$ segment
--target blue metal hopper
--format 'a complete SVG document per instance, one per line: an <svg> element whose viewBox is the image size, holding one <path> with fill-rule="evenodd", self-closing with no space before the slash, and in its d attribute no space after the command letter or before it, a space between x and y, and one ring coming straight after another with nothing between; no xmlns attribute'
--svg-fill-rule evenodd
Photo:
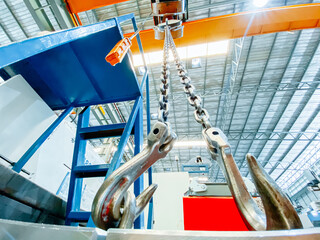
<svg viewBox="0 0 320 240"><path fill-rule="evenodd" d="M71 106L74 107L94 105L105 103L132 100L141 95L140 89L128 56L127 54L121 63L113 67L105 61L105 57L118 41L122 39L122 35L119 23L126 20L131 20L131 14L122 17L109 20L91 25L75 28L53 33L48 35L32 38L24 41L11 44L0 48L0 75L5 79L18 74L21 74L31 86L53 110L65 109Z"/></svg>

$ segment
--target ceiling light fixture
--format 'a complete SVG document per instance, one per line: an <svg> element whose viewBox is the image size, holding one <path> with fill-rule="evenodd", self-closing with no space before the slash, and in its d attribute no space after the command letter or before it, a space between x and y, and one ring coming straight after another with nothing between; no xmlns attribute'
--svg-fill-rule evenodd
<svg viewBox="0 0 320 240"><path fill-rule="evenodd" d="M200 68L201 66L201 58L193 58L191 61L192 68Z"/></svg>
<svg viewBox="0 0 320 240"><path fill-rule="evenodd" d="M253 5L257 7L261 7L265 6L268 2L268 0L253 0Z"/></svg>

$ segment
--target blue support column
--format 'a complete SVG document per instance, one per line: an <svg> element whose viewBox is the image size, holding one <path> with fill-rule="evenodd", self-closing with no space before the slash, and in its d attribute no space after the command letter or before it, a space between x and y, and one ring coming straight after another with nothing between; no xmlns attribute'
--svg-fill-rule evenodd
<svg viewBox="0 0 320 240"><path fill-rule="evenodd" d="M74 107L69 107L51 124L48 128L34 143L26 152L15 164L12 169L17 172L19 173L24 166L33 155L46 140L50 135L56 128L64 119L70 113L73 108Z"/></svg>
<svg viewBox="0 0 320 240"><path fill-rule="evenodd" d="M146 70L145 75L144 75L139 88L141 95L136 100L131 113L121 136L117 151L114 155L107 172L106 177L107 178L111 175L113 171L117 169L120 165L123 155L125 147L128 141L132 131L133 126L134 124L135 140L135 154L137 154L141 151L143 142L143 106L142 95L145 84L147 90L146 94L147 100L147 128L148 134L150 131L150 122L149 89L149 83L147 65L146 67L141 41L139 35L137 37L138 44L143 58L144 66ZM131 18L135 31L137 30L137 27L134 16L133 14L124 18L115 18L115 21L121 35L123 37L120 25L121 22L127 20ZM143 175L134 183L134 191L136 196L142 192L143 188ZM134 228L144 228L144 216L141 214L139 218L135 221ZM87 226L90 227L95 227L91 217L90 216ZM95 130L91 128L88 130L92 131Z"/></svg>
<svg viewBox="0 0 320 240"><path fill-rule="evenodd" d="M135 122L135 130L134 139L135 147L134 151L135 155L139 153L141 151L143 143L143 102L139 102L139 109ZM134 194L137 196L143 191L144 187L144 174L143 174L135 181L134 186ZM144 228L144 215L142 212L141 214L136 220L134 223L134 228L136 229L140 229Z"/></svg>
<svg viewBox="0 0 320 240"><path fill-rule="evenodd" d="M148 135L151 129L151 125L150 116L151 116L150 109L150 104L149 87L149 83L148 70L144 56L144 53L141 41L140 35L139 34L136 36L137 40L139 49L142 56L143 61L145 69L145 73L146 77L144 78L143 79L140 88L144 88L144 82L146 85L146 104L147 124L147 133ZM148 216L147 229L152 229L153 221L153 198L150 199L149 205ZM151 185L152 183L152 168L151 166L148 170L148 184ZM134 26L134 31L137 31L138 29L135 18L132 18L133 28Z"/></svg>
<svg viewBox="0 0 320 240"><path fill-rule="evenodd" d="M142 98L140 95L136 100L128 120L126 126L120 139L120 141L118 145L118 148L111 161L110 169L109 170L107 174L106 178L110 176L112 172L118 168L121 162L125 147L131 134L131 131L134 125L137 114L139 110L139 107L142 102Z"/></svg>
<svg viewBox="0 0 320 240"><path fill-rule="evenodd" d="M148 135L151 129L151 123L150 116L151 118L150 107L150 102L149 85L149 78L147 74L146 85L146 107L147 123L147 135Z"/></svg>
<svg viewBox="0 0 320 240"><path fill-rule="evenodd" d="M151 118L150 107L150 103L149 84L149 79L147 76L146 83L146 104L147 122L147 134L149 134L151 129L151 121L150 116ZM147 229L152 229L153 223L153 196L150 200L149 204L148 213ZM150 186L153 182L152 177L152 168L151 166L148 170L148 183Z"/></svg>
<svg viewBox="0 0 320 240"><path fill-rule="evenodd" d="M76 173L73 171L76 167L80 165L84 165L85 158L86 144L86 140L81 139L80 133L81 129L89 126L90 107L85 107L79 115L78 120L76 136L75 141L74 152L71 171L68 197L66 213L66 225L70 225L72 223L71 219L68 219L68 215L72 212L80 212L80 207L82 191L82 187L83 179L76 177Z"/></svg>
<svg viewBox="0 0 320 240"><path fill-rule="evenodd" d="M140 107L143 102L141 96L137 97L134 105L121 137L118 146L118 148L111 161L109 169L105 178L105 179L109 177L112 173L114 171L119 167L122 159L125 147L128 141L131 134L132 129L136 120L137 115ZM95 226L91 217L90 218L87 225L89 227L93 227Z"/></svg>

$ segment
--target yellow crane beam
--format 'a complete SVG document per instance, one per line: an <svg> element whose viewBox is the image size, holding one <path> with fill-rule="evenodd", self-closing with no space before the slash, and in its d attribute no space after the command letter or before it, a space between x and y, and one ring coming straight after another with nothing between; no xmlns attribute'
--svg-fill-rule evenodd
<svg viewBox="0 0 320 240"><path fill-rule="evenodd" d="M272 8L254 11L244 12L208 18L184 23L184 37L175 40L176 45L179 47L210 42L243 37L250 20L253 16L253 21L251 26L248 31L247 36L252 36L277 32L301 30L311 28L320 28L320 3L314 3ZM162 40L156 40L152 29L146 30L140 32L143 47L145 52L158 51L162 50L163 44ZM131 50L134 54L139 52L136 40L133 40ZM124 36L130 36L134 33L130 33Z"/></svg>

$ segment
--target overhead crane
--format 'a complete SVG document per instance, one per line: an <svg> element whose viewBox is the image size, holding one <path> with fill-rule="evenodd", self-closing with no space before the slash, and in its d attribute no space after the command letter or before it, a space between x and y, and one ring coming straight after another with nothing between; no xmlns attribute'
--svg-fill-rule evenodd
<svg viewBox="0 0 320 240"><path fill-rule="evenodd" d="M184 34L183 38L176 39L174 43L179 47L216 41L239 38L243 37L250 20L254 15L254 19L246 35L247 36L253 36L279 32L300 30L320 27L320 3L315 3L311 4L304 4L258 10L213 17L203 19L194 21L189 21L182 23ZM162 42L155 39L153 29L140 31L141 40L145 52L158 51L162 50ZM136 42L133 42L131 49L134 55L138 50L138 46ZM125 34L125 36L130 36L130 34Z"/></svg>

